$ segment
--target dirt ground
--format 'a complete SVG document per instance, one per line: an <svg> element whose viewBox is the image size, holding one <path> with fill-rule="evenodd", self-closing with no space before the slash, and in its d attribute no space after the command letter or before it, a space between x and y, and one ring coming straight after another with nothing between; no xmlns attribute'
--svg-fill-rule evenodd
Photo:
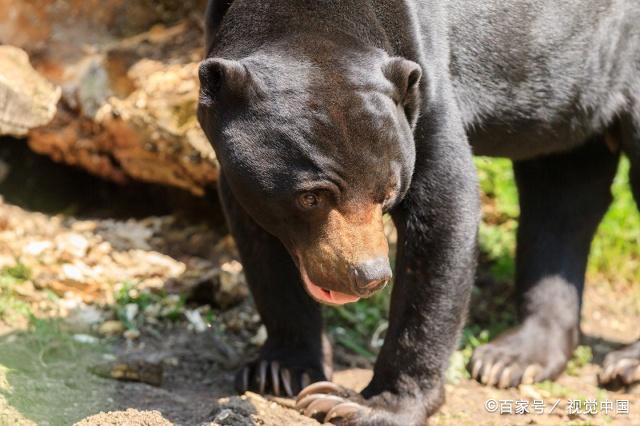
<svg viewBox="0 0 640 426"><path fill-rule="evenodd" d="M289 407L292 401L279 399L267 400L255 394L236 396L233 390L233 372L255 348L248 348L248 352L236 352L231 343L223 341L217 332L210 330L200 333L183 328L162 331L162 336L142 335L133 346L122 340L115 345L114 354L134 354L143 358L161 359L164 366L163 382L161 386L138 383L89 378L90 373L83 372L78 382L74 382L67 377L48 377L45 389L39 388L38 383L13 380L10 373L4 378L13 388L13 392L3 393L5 401L0 400L0 424L40 424L61 425L68 424L79 413L88 413L79 425L161 425L170 424L193 425L314 425L315 421L301 416ZM463 380L456 384L447 385L447 402L432 420L432 425L548 425L565 424L588 425L637 425L640 421L640 392L605 392L597 388L595 381L597 365L589 364L581 369L577 376L563 375L557 382L556 389L542 389L536 386L524 386L511 390L501 390L484 387L470 380ZM629 415L567 415L567 403L569 399L612 401L614 412L618 400L629 400ZM505 415L489 412L484 406L489 401L506 401L515 411L515 400L544 400L546 414ZM334 375L335 382L357 389L363 388L371 376L370 369L342 368ZM75 404L58 412L57 401L47 393L52 390L58 392L69 392ZM79 401L75 398L85 398L91 394L91 401ZM560 401L558 406L550 413L556 401ZM36 400L38 404L30 405L29 400Z"/></svg>
<svg viewBox="0 0 640 426"><path fill-rule="evenodd" d="M76 422L80 425L312 425L318 423L290 409L291 400L266 399L254 394L234 395L233 372L253 356L265 336L238 272L228 265L235 265L231 249L222 254L211 248L221 235L198 225L186 225L171 217L123 221L104 220L74 220L31 212L5 202L0 202L0 259L5 267L18 258L31 268L33 276L19 287L19 299L28 301L40 317L63 317L62 325L48 330L46 323L29 327L22 322L0 322L0 425L66 425ZM447 402L432 419L432 425L640 425L640 388L614 392L598 389L595 378L603 355L610 349L640 337L639 291L593 280L587 286L583 311L583 343L592 348L594 360L570 374L565 374L554 384L532 385L509 390L487 388L466 379L447 385ZM115 281L100 281L100 271L110 268L153 289L175 287L194 296L202 284L198 277L209 276L218 306L208 310L187 305L176 320L170 321L150 308L144 310L145 321L134 329L113 326L119 321L105 307L116 302L109 296L116 286ZM364 360L338 348L336 382L360 390L371 377L371 369L353 366L371 366ZM591 400L596 400L598 415L569 414L567 405L572 398L582 400L582 412ZM113 380L122 365L142 366L135 381ZM499 414L500 409L512 409L527 404L530 414ZM543 400L544 415L534 413L533 400ZM629 414L615 413L625 401L629 401ZM612 405L608 416L601 412L609 400ZM117 329L108 331L107 323Z"/></svg>

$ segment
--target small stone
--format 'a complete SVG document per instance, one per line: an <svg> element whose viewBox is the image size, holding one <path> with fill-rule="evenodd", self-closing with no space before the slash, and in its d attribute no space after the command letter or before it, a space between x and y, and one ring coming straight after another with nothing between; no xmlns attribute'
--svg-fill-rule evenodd
<svg viewBox="0 0 640 426"><path fill-rule="evenodd" d="M95 307L82 304L81 306L73 310L65 320L65 325L72 331L79 333L85 333L89 331L102 321L104 317L104 313L96 308Z"/></svg>
<svg viewBox="0 0 640 426"><path fill-rule="evenodd" d="M114 379L124 381L130 381L146 383L155 386L161 386L163 381L163 366L162 362L151 361L147 359L124 355L112 362L108 362L96 365L91 368L91 372L101 377Z"/></svg>
<svg viewBox="0 0 640 426"><path fill-rule="evenodd" d="M73 281L79 282L83 281L85 277L82 272L77 266L67 263L62 265L62 273L64 277Z"/></svg>
<svg viewBox="0 0 640 426"><path fill-rule="evenodd" d="M128 340L134 340L140 337L140 331L136 329L128 329L130 330L126 330L123 335Z"/></svg>
<svg viewBox="0 0 640 426"><path fill-rule="evenodd" d="M99 333L106 336L112 336L120 334L125 330L124 324L120 321L114 320L110 320L104 322L99 328Z"/></svg>
<svg viewBox="0 0 640 426"><path fill-rule="evenodd" d="M139 306L134 303L130 303L125 306L125 314L126 318L129 323L133 323L134 322L139 311Z"/></svg>
<svg viewBox="0 0 640 426"><path fill-rule="evenodd" d="M31 241L24 246L22 251L24 255L29 255L35 257L39 256L45 251L51 248L54 245L49 241Z"/></svg>
<svg viewBox="0 0 640 426"><path fill-rule="evenodd" d="M197 310L186 310L185 315L187 319L194 328L196 332L200 333L207 330L207 326L202 318L201 313Z"/></svg>
<svg viewBox="0 0 640 426"><path fill-rule="evenodd" d="M261 325L257 332L250 340L251 343L256 346L261 346L266 342L267 338L267 331L265 326Z"/></svg>
<svg viewBox="0 0 640 426"><path fill-rule="evenodd" d="M94 336L89 335L85 334L77 334L73 335L73 340L79 343L85 344L89 344L93 345L98 343L99 339Z"/></svg>

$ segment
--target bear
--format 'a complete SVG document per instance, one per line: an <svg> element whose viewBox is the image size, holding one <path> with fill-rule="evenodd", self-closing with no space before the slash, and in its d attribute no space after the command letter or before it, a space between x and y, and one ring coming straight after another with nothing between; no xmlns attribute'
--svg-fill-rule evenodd
<svg viewBox="0 0 640 426"><path fill-rule="evenodd" d="M221 164L218 190L231 233L236 241L253 298L269 335L257 358L236 375L237 390L298 397L297 408L321 420L346 425L421 425L441 406L444 400L444 373L463 326L475 275L480 206L473 154L512 159L522 212L517 233L516 274L520 324L474 352L469 368L473 377L485 384L505 387L553 378L561 373L578 342L582 288L591 239L611 200L610 187L621 154L630 157L633 192L640 203L640 4L633 0L610 2L467 1L403 0L210 0L206 14L206 53L199 70L198 119ZM331 383L331 347L323 332L320 304L339 305L366 298L389 283L393 277L388 330L369 384L359 394ZM637 344L609 357L600 382L637 380L640 348ZM383 214L390 214L399 234L394 272L390 267L388 243L383 232Z"/></svg>

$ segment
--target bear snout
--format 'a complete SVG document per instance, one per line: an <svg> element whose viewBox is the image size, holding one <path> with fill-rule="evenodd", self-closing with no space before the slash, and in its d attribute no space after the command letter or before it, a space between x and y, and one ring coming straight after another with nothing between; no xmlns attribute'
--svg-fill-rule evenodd
<svg viewBox="0 0 640 426"><path fill-rule="evenodd" d="M381 256L360 262L349 267L349 273L352 283L354 291L358 294L365 297L368 296L384 287L392 279L392 273L388 258Z"/></svg>

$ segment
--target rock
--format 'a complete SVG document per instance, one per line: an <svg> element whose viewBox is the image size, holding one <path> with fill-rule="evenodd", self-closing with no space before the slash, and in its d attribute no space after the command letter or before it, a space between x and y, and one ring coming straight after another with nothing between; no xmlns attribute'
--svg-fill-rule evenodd
<svg viewBox="0 0 640 426"><path fill-rule="evenodd" d="M85 334L74 334L72 337L74 341L78 342L78 343L90 345L94 345L98 344L100 340L94 336Z"/></svg>
<svg viewBox="0 0 640 426"><path fill-rule="evenodd" d="M153 236L154 232L153 228L134 220L122 221L117 221L108 219L102 222L98 230L102 237L111 244L111 246L117 250L130 249L150 250L149 239Z"/></svg>
<svg viewBox="0 0 640 426"><path fill-rule="evenodd" d="M249 293L245 277L241 263L235 260L222 264L220 269L219 282L219 286L215 291L214 298L218 305L224 308L239 303L247 297Z"/></svg>
<svg viewBox="0 0 640 426"><path fill-rule="evenodd" d="M69 67L70 78L66 81L62 105L51 125L33 132L28 142L33 151L51 156L55 160L82 167L95 174L114 181L123 183L132 179L173 186L201 195L218 179L218 167L214 153L196 120L198 89L197 71L199 56L191 47L199 45L200 34L184 23L171 28L159 28L108 47L101 53L92 55ZM189 46L178 45L181 39ZM167 58L157 52L167 52Z"/></svg>
<svg viewBox="0 0 640 426"><path fill-rule="evenodd" d="M266 342L267 338L267 331L265 326L261 325L257 332L250 340L250 342L254 345L259 347L263 345Z"/></svg>
<svg viewBox="0 0 640 426"><path fill-rule="evenodd" d="M54 117L61 94L61 89L50 83L31 67L27 53L20 49L10 46L0 46L0 135L24 136L32 129L49 123Z"/></svg>
<svg viewBox="0 0 640 426"><path fill-rule="evenodd" d="M50 72L54 72L56 68L51 58L64 58L71 60L82 54L82 47L105 43L115 38L131 36L147 30L157 24L174 24L180 20L196 14L201 15L208 0L20 0L0 0L0 43L15 45L29 51L38 51L44 63L49 63Z"/></svg>
<svg viewBox="0 0 640 426"><path fill-rule="evenodd" d="M191 326L195 329L196 332L201 333L207 330L207 325L202 318L201 313L197 310L185 310L185 316L189 322Z"/></svg>
<svg viewBox="0 0 640 426"><path fill-rule="evenodd" d="M206 1L148 0L104 0L98 7L93 1L67 0L0 0L0 41L24 48L31 56L36 69L62 88L62 97L52 122L29 133L28 145L36 152L47 155L57 161L80 167L96 175L120 183L137 180L177 187L201 196L218 178L218 166L214 153L196 120L198 89L197 68L202 55L203 39L201 19ZM34 126L23 124L13 117L10 123L22 134ZM42 124L50 122L55 107ZM0 82L0 100L3 92Z"/></svg>
<svg viewBox="0 0 640 426"><path fill-rule="evenodd" d="M109 378L122 381L130 381L146 383L155 386L161 386L163 379L163 363L152 361L142 358L124 356L114 361L97 365L91 368L92 372L100 377Z"/></svg>
<svg viewBox="0 0 640 426"><path fill-rule="evenodd" d="M119 321L115 320L109 320L101 324L98 330L100 334L107 336L111 336L121 334L125 328L123 323Z"/></svg>
<svg viewBox="0 0 640 426"><path fill-rule="evenodd" d="M84 334L89 332L96 328L103 322L105 313L93 306L83 304L79 307L71 311L68 317L64 319L65 328L72 332Z"/></svg>
<svg viewBox="0 0 640 426"><path fill-rule="evenodd" d="M317 426L320 424L315 420L305 416L292 409L293 405L292 401L288 401L281 399L269 400L259 395L247 391L243 396L223 398L217 401L218 407L212 413L212 422L209 426L216 426L229 425L236 426L253 425L258 424L268 426L292 425L309 426Z"/></svg>
<svg viewBox="0 0 640 426"><path fill-rule="evenodd" d="M130 330L126 330L123 334L124 337L129 341L135 340L139 338L141 334L139 330L135 329L128 329Z"/></svg>
<svg viewBox="0 0 640 426"><path fill-rule="evenodd" d="M174 424L165 419L159 411L141 411L131 408L123 411L102 412L82 420L74 424L74 426L116 426L120 425L135 426L171 426Z"/></svg>

